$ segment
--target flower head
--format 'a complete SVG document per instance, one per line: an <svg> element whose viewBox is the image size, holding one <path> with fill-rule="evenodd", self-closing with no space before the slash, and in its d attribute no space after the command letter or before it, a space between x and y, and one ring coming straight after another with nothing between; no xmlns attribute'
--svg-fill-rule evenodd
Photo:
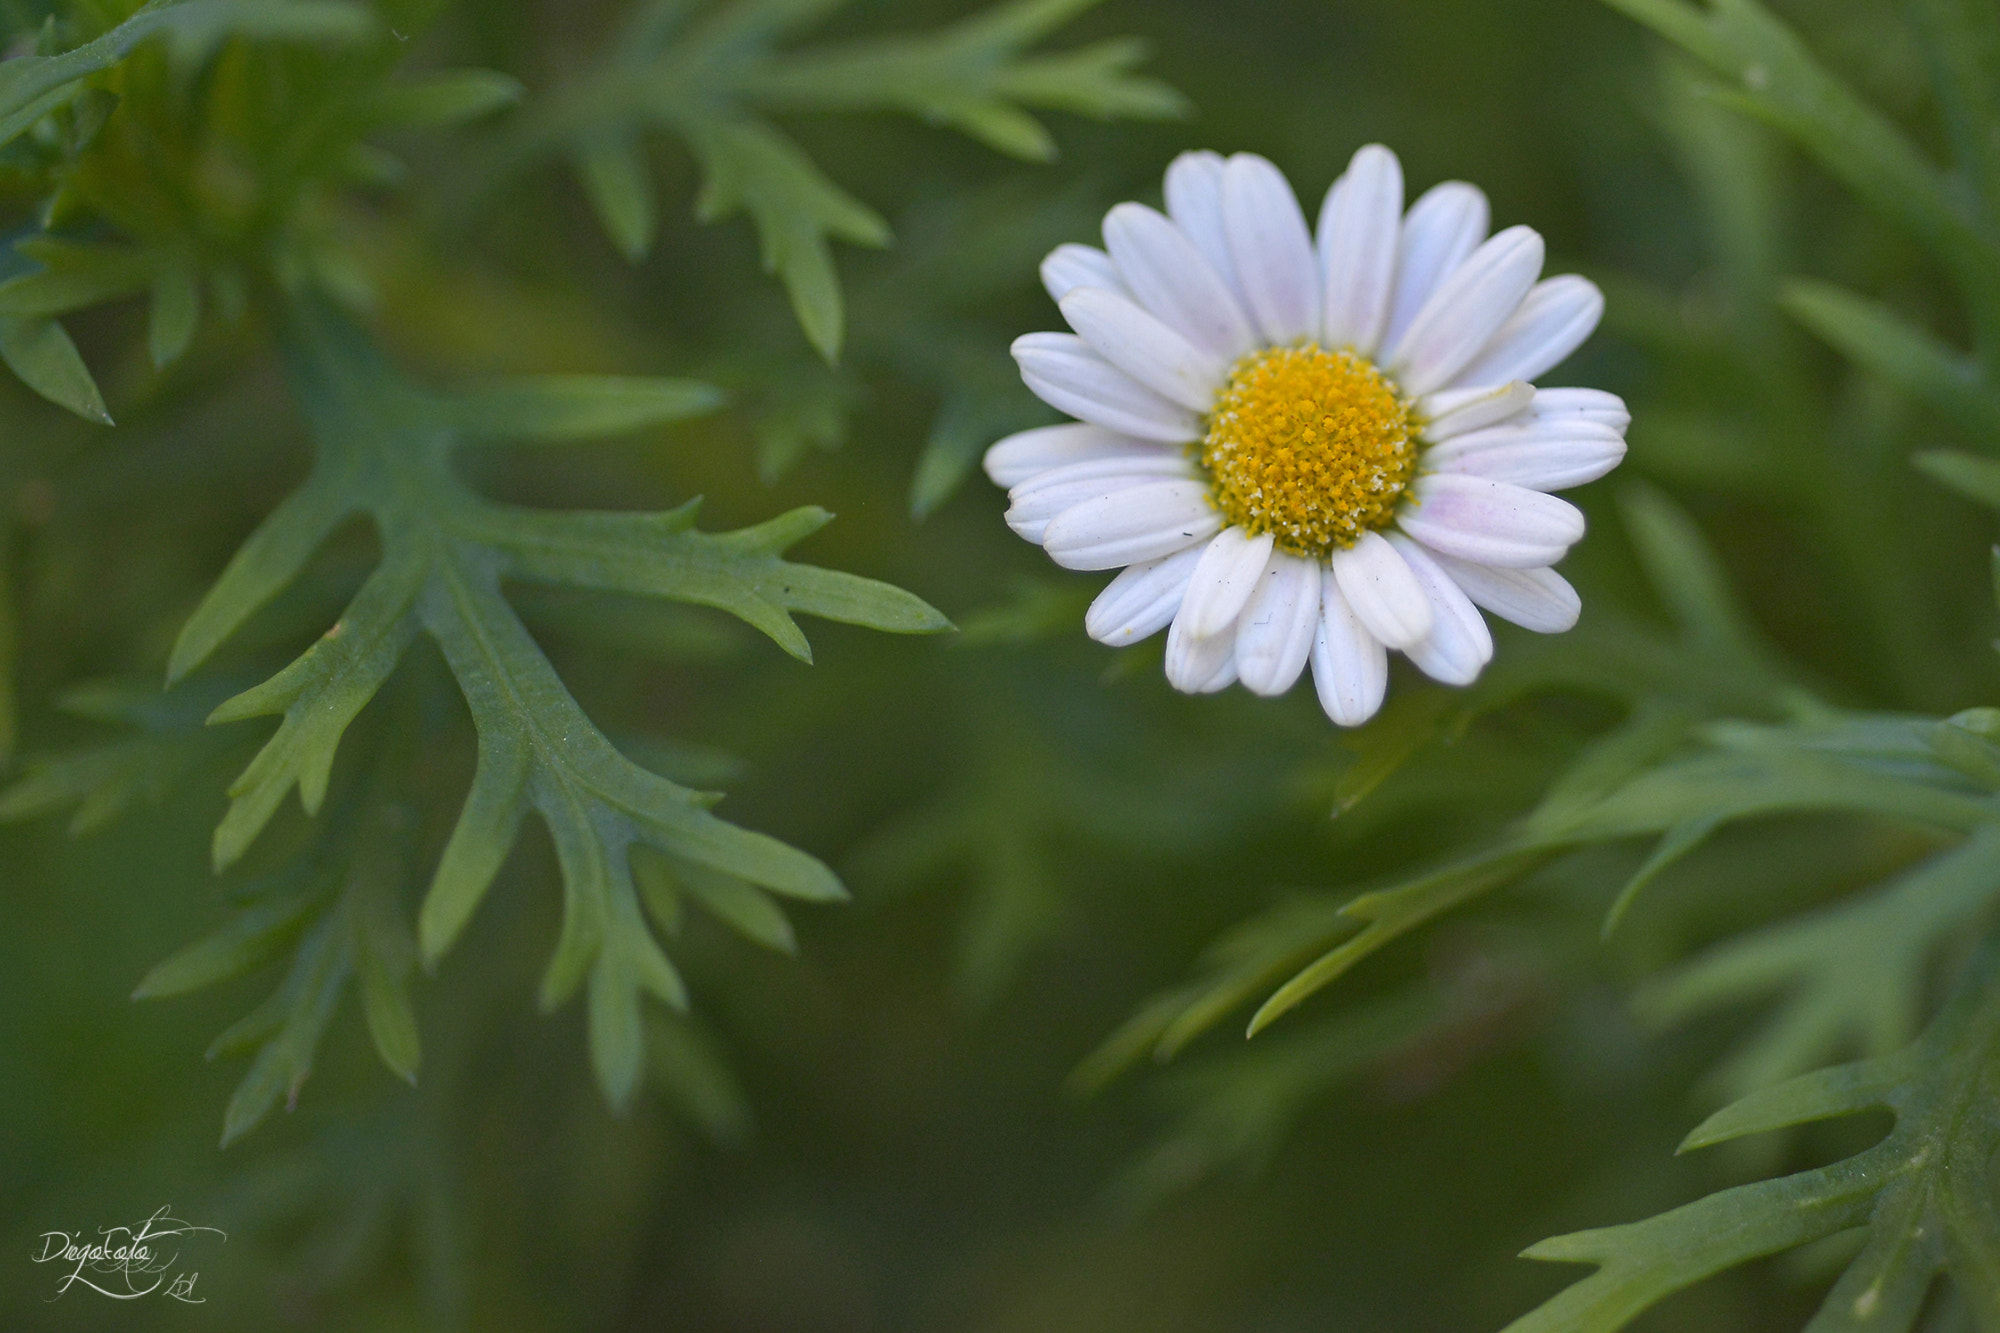
<svg viewBox="0 0 2000 1333"><path fill-rule="evenodd" d="M1336 723L1358 726L1381 706L1391 648L1440 682L1469 684L1493 654L1481 609L1540 633L1570 629L1581 605L1553 566L1585 531L1580 511L1548 493L1598 478L1622 460L1628 415L1617 396L1590 389L1537 389L1529 382L1563 360L1595 328L1604 304L1594 284L1573 275L1541 280L1542 238L1520 225L1488 237L1485 196L1460 181L1437 185L1404 211L1401 165L1387 148L1364 146L1326 195L1314 235L1283 175L1261 156L1183 153L1165 174L1166 213L1125 202L1104 218L1105 249L1060 245L1040 272L1074 334L1032 333L1012 347L1029 389L1077 421L1014 434L987 450L986 471L1010 492L1009 525L1068 569L1122 569L1089 608L1086 631L1105 644L1129 644L1167 627L1166 676L1181 691L1212 692L1238 681L1260 695L1287 691L1310 664L1321 704Z"/></svg>

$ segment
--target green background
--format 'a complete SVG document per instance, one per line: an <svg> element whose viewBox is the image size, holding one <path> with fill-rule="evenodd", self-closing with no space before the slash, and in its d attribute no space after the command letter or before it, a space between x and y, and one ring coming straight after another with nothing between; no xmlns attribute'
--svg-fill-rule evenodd
<svg viewBox="0 0 2000 1333"><path fill-rule="evenodd" d="M1600 637L1665 617L1628 547L1616 495L1633 476L1667 490L1699 521L1760 633L1826 696L1856 706L1951 712L1993 695L1984 521L1901 462L1951 431L1847 368L1778 313L1778 276L1832 276L1953 337L1960 316L1920 252L1773 137L1698 97L1657 38L1586 0L1106 0L1044 45L1137 34L1190 113L1153 123L1046 114L1060 159L1026 164L907 117L795 114L778 122L898 233L886 251L836 246L850 319L839 379L812 357L742 218L696 224L694 165L669 137L649 140L662 232L636 267L604 238L569 171L549 162L480 180L493 126L395 138L408 180L354 201L337 225L380 293L372 326L420 379L550 370L702 376L733 392L721 414L596 444L480 453L465 471L486 493L543 506L661 509L704 494L703 526L733 529L810 502L838 515L796 557L896 583L952 616L959 633L912 639L813 621L810 667L721 614L606 599L531 605L528 619L589 715L634 757L730 796L719 812L827 860L854 901L796 908L797 957L761 949L695 915L669 947L694 993L690 1020L651 1011L654 1062L630 1111L612 1114L592 1081L579 1002L542 1016L533 995L558 922L555 858L534 820L460 943L414 991L425 1065L414 1089L381 1067L353 1003L338 1012L295 1107L218 1151L220 1115L244 1065L200 1053L276 981L276 969L159 1003L126 998L148 968L225 917L207 846L229 782L269 727L242 722L105 829L72 839L58 817L0 827L0 1324L10 1328L1438 1331L1500 1327L1583 1271L1512 1257L1546 1235L1630 1219L1869 1140L1868 1123L1675 1160L1673 1145L1718 1100L1702 1076L1746 1029L1747 1009L1665 1033L1633 1017L1632 984L1701 942L1846 889L1925 845L1905 829L1798 816L1716 844L1664 878L1607 945L1598 919L1645 849L1592 850L1397 944L1257 1039L1279 1065L1246 1073L1237 1012L1162 1069L1148 1060L1087 1098L1064 1084L1076 1064L1230 925L1300 890L1346 893L1476 844L1524 810L1619 706L1587 688L1493 697L1335 819L1356 754L1302 687L1282 701L1173 695L1153 644L1116 654L1085 639L1081 612L1102 579L1058 571L999 521L1005 498L976 473L919 519L909 489L947 386L971 363L1018 425L1041 419L1005 355L1013 335L1059 324L1033 264L1121 199L1156 201L1165 163L1188 147L1269 155L1313 208L1361 143L1393 146L1412 189L1466 178L1610 297L1604 330L1549 380L1619 391L1635 412L1628 467L1578 496L1593 529L1567 567ZM8 385L0 393L0 490L22 756L113 734L51 706L81 679L158 682L175 631L243 536L305 473L307 432L256 330L204 331L184 366L152 370L129 302L68 321L120 425L104 431ZM409 42L409 63L503 69L538 97L599 57L620 6L496 0L444 6ZM229 1237L197 1246L203 1306L53 1294L54 1266L29 1263L39 1232L134 1223L162 1204ZM434 649L421 646L356 727L421 742L403 802L433 854L470 775L470 727ZM1779 6L1823 58L1927 144L1940 142L1917 42L1894 6L1820 0ZM1802 1326L1830 1273L1808 1253L1735 1271L1664 1303L1635 1327L1712 1333ZM309 642L370 565L373 537L353 524L215 669L241 686ZM870 1L828 15L800 43L929 28L965 15L963 3ZM795 452L770 432L786 394L845 405L844 444ZM251 860L276 865L308 826L290 799ZM1564 647L1502 628L1496 660L1552 660ZM1415 987L1446 1005L1414 1025L1381 1007ZM1386 1038L1340 1036L1352 1014L1388 1014ZM1442 693L1399 666L1391 697Z"/></svg>

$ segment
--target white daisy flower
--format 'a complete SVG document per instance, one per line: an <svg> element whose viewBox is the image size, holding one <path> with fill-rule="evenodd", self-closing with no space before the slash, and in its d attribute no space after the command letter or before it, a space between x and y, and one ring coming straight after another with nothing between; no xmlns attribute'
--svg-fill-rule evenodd
<svg viewBox="0 0 2000 1333"><path fill-rule="evenodd" d="M1386 147L1364 146L1326 195L1314 237L1284 176L1258 155L1182 154L1165 174L1166 214L1129 202L1106 214L1103 250L1067 243L1047 256L1040 273L1074 333L1028 333L1012 346L1028 388L1077 421L1018 433L989 448L984 467L1010 493L1009 526L1071 570L1122 569L1089 608L1085 629L1101 643L1127 645L1167 627L1166 678L1181 691L1210 693L1238 681L1257 694L1280 695L1310 666L1322 706L1336 724L1358 726L1381 706L1391 648L1438 681L1472 682L1494 650L1478 607L1534 631L1561 632L1576 623L1580 599L1552 567L1585 532L1580 511L1548 493L1599 478L1622 460L1628 414L1617 396L1590 389L1535 389L1530 381L1562 361L1595 327L1604 305L1597 287L1577 275L1540 280L1543 240L1524 225L1487 237L1488 203L1478 188L1456 181L1435 186L1404 211L1401 167Z"/></svg>

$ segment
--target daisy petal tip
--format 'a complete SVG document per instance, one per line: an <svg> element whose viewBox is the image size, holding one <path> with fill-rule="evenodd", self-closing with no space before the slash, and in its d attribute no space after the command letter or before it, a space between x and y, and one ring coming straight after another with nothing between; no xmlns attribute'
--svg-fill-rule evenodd
<svg viewBox="0 0 2000 1333"><path fill-rule="evenodd" d="M1322 613L1310 657L1315 689L1323 710L1334 724L1349 728L1362 725L1379 710L1387 689L1387 652L1381 643L1372 637L1355 616L1333 578L1322 580Z"/></svg>
<svg viewBox="0 0 2000 1333"><path fill-rule="evenodd" d="M1357 620L1368 632L1387 647L1401 649L1422 639L1431 630L1432 616L1430 601L1405 558L1380 533L1369 531L1348 548L1334 552L1330 560L1333 579Z"/></svg>
<svg viewBox="0 0 2000 1333"><path fill-rule="evenodd" d="M1240 679L1249 691L1267 697L1288 692L1307 664L1321 618L1321 565L1316 561L1292 555L1278 555L1272 559L1237 624L1236 658Z"/></svg>

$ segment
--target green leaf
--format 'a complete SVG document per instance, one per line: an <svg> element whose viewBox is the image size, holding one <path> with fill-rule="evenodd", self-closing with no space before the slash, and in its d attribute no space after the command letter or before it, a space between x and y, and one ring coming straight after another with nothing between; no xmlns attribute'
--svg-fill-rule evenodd
<svg viewBox="0 0 2000 1333"><path fill-rule="evenodd" d="M756 99L778 106L841 110L888 107L959 129L1000 152L1028 160L1048 160L1056 154L1052 138L1019 104L1058 108L1101 117L1169 118L1186 114L1188 103L1168 86L1127 73L1146 56L1142 43L1115 40L1054 56L1025 57L1024 50L1097 0L1015 0L933 34L868 41L806 54L757 69L745 90Z"/></svg>
<svg viewBox="0 0 2000 1333"><path fill-rule="evenodd" d="M1941 761L1991 790L2000 790L2000 738L2000 709L1980 708L1964 711L1937 724L1926 737L1931 750Z"/></svg>
<svg viewBox="0 0 2000 1333"><path fill-rule="evenodd" d="M293 1100L311 1071L317 1049L349 974L351 959L337 919L328 915L308 932L283 983L267 1009L251 1016L252 1022L224 1034L211 1049L211 1055L245 1040L261 1042L251 1066L226 1105L221 1145L226 1147L261 1122L281 1096Z"/></svg>
<svg viewBox="0 0 2000 1333"><path fill-rule="evenodd" d="M1227 1170L1245 1174L1264 1169L1293 1128L1332 1089L1375 1066L1449 1017L1451 1005L1433 986L1419 984L1356 1005L1295 1031L1266 1038L1157 1080L1149 1090L1172 1109L1174 1121L1154 1145L1121 1172L1111 1191L1114 1198L1134 1208L1151 1207Z"/></svg>
<svg viewBox="0 0 2000 1333"><path fill-rule="evenodd" d="M807 340L829 361L837 361L843 336L843 302L828 241L835 238L877 247L889 243L889 227L877 214L831 182L789 139L767 125L749 119L699 125L690 131L690 145L703 168L703 184L696 210L702 221L714 221L740 210L747 212L759 231L763 267L782 279Z"/></svg>
<svg viewBox="0 0 2000 1333"><path fill-rule="evenodd" d="M1607 911L1600 934L1608 939L1642 891L1660 874L1707 841L1719 821L1713 816L1699 816L1674 825L1666 831L1648 858L1626 883Z"/></svg>
<svg viewBox="0 0 2000 1333"><path fill-rule="evenodd" d="M1957 161L1966 169L1982 201L1989 224L2000 219L2000 140L1992 131L2000 121L2000 53L2000 14L1981 0L1918 0L1909 7L1931 63L1934 85Z"/></svg>
<svg viewBox="0 0 2000 1333"><path fill-rule="evenodd" d="M438 71L384 85L365 100L363 114L379 125L410 129L433 129L454 126L488 116L518 104L526 94L520 82L509 75L484 68Z"/></svg>
<svg viewBox="0 0 2000 1333"><path fill-rule="evenodd" d="M56 316L130 295L145 289L153 277L154 258L135 246L77 242L44 237L16 243L16 250L42 267L0 282L0 314L25 319Z"/></svg>
<svg viewBox="0 0 2000 1333"><path fill-rule="evenodd" d="M692 380L642 377L572 375L521 377L481 388L466 388L440 401L445 421L469 439L565 442L617 434L706 414L722 404L723 396L715 387Z"/></svg>
<svg viewBox="0 0 2000 1333"><path fill-rule="evenodd" d="M1486 890L1513 879L1546 858L1548 854L1540 849L1501 849L1388 889L1362 895L1342 907L1340 917L1364 923L1360 932L1325 953L1270 994L1251 1019L1246 1034L1252 1036L1392 940Z"/></svg>
<svg viewBox="0 0 2000 1333"><path fill-rule="evenodd" d="M1634 549L1654 588L1661 594L1682 629L1696 641L1713 650L1726 651L1747 661L1759 658L1758 637L1737 604L1719 560L1693 520L1660 490L1634 482L1619 491L1620 512Z"/></svg>
<svg viewBox="0 0 2000 1333"><path fill-rule="evenodd" d="M421 1059L420 1040L408 983L415 959L415 944L394 890L400 887L398 880L369 882L349 898L349 926L354 935L357 978L365 1021L376 1050L387 1067L408 1083L415 1084ZM360 873L376 874L372 866Z"/></svg>
<svg viewBox="0 0 2000 1333"><path fill-rule="evenodd" d="M114 424L94 381L68 334L53 319L0 316L0 357L33 391L86 419L109 425Z"/></svg>
<svg viewBox="0 0 2000 1333"><path fill-rule="evenodd" d="M228 791L233 803L214 833L213 856L217 870L229 866L247 849L295 783L307 814L316 813L325 795L338 743L347 726L388 678L418 629L413 612L421 587L423 568L414 556L392 551L333 627L303 655L270 680L223 703L210 718L211 722L232 722L274 713L283 715L279 729Z"/></svg>
<svg viewBox="0 0 2000 1333"><path fill-rule="evenodd" d="M63 54L21 56L0 64L0 145L18 136L54 107L58 98L75 94L78 81L118 63L140 43L156 35L165 35L177 59L192 60L229 36L277 40L353 42L371 34L375 24L364 7L339 0L151 0L128 19L92 41Z"/></svg>
<svg viewBox="0 0 2000 1333"><path fill-rule="evenodd" d="M657 226L653 188L641 145L633 136L614 136L591 141L575 150L578 174L595 213L618 249L629 262L637 263L649 252Z"/></svg>
<svg viewBox="0 0 2000 1333"><path fill-rule="evenodd" d="M1719 1112L1688 1136L1684 1149L1880 1107L1896 1116L1893 1130L1873 1147L1827 1167L1728 1189L1644 1221L1554 1238L1529 1248L1526 1258L1597 1264L1599 1269L1508 1326L1506 1333L1612 1333L1666 1296L1722 1270L1861 1226L1868 1238L1824 1300L1812 1329L1912 1328L1937 1275L1948 1274L1986 1325L2000 1305L2000 1275L1993 1263L2000 1227L1987 1169L2000 1142L2000 992L1989 957L1971 970L1953 1001L1915 1044L1888 1056L1812 1073L1756 1092Z"/></svg>
<svg viewBox="0 0 2000 1333"><path fill-rule="evenodd" d="M1966 497L2000 510L2000 462L1956 451L1930 451L1912 456L1912 461L1918 469L1934 480Z"/></svg>
<svg viewBox="0 0 2000 1333"><path fill-rule="evenodd" d="M1982 382L1977 365L1969 358L1956 353L1925 331L1912 326L1880 305L1827 283L1799 280L1787 284L1780 298L1787 309L1809 329L1869 371L1882 376L1938 412L1987 437L2000 431L2000 399Z"/></svg>
<svg viewBox="0 0 2000 1333"><path fill-rule="evenodd" d="M171 685L203 662L252 615L298 577L314 552L357 507L348 480L321 466L301 488L281 502L241 546L180 631L168 661L167 678Z"/></svg>
<svg viewBox="0 0 2000 1333"><path fill-rule="evenodd" d="M717 919L755 942L784 953L796 953L796 939L790 923L769 894L748 881L695 864L683 863L676 868L674 880L688 895Z"/></svg>
<svg viewBox="0 0 2000 1333"><path fill-rule="evenodd" d="M1964 285L1987 343L2000 329L2000 252L1957 207L1938 168L1892 123L1831 74L1813 56L1796 34L1755 0L1711 0L1706 6L1679 0L1606 0L1610 5L1658 31L1710 67L1725 80L1723 100L1771 124L1796 141L1850 189L1930 248Z"/></svg>
<svg viewBox="0 0 2000 1333"><path fill-rule="evenodd" d="M892 109L958 129L1002 152L1037 161L1054 156L1053 139L1025 107L1061 109L1089 115L1158 118L1186 113L1186 101L1163 84L1130 73L1146 54L1139 43L1115 40L1053 55L1030 55L1027 49L1095 0L1013 0L931 33L872 38L804 51L773 49L778 41L804 27L840 0L776 0L723 6L688 25L676 6L642 10L610 45L600 66L523 119L510 162L559 153L575 163L605 229L628 258L643 254L654 230L653 199L640 145L644 133L663 128L684 140L702 169L697 215L706 221L745 211L759 234L764 267L781 278L808 342L830 363L838 358L844 339L844 303L830 243L887 244L890 230L878 215L835 183L762 114L767 111Z"/></svg>
<svg viewBox="0 0 2000 1333"><path fill-rule="evenodd" d="M312 894L295 894L258 901L243 909L214 933L174 954L151 969L134 990L132 999L164 998L197 990L235 977L268 958L293 933L317 902Z"/></svg>
<svg viewBox="0 0 2000 1333"><path fill-rule="evenodd" d="M2000 895L2000 826L1988 824L1959 846L1937 855L1872 892L1726 941L1646 982L1634 1000L1639 1012L1654 1024L1672 1025L1749 1000L1777 997L1774 1015L1715 1071L1709 1082L1721 1093L1734 1098L1807 1070L1854 1048L1868 1055L1887 1055L1913 1038L1931 981L1930 968L1942 946L1982 920Z"/></svg>
<svg viewBox="0 0 2000 1333"><path fill-rule="evenodd" d="M560 585L668 598L726 609L762 631L795 657L810 662L812 650L790 614L799 610L828 619L899 633L932 633L952 628L944 617L912 594L870 579L783 561L779 554L833 517L817 507L802 507L752 528L721 535L694 532L692 507L657 515L605 513L555 514L491 506L477 531L493 547L509 552L511 569L518 577Z"/></svg>
<svg viewBox="0 0 2000 1333"><path fill-rule="evenodd" d="M401 985L412 953L432 966L462 930L507 854L524 816L533 810L550 830L562 873L562 927L540 991L544 1005L558 1005L588 979L592 1061L608 1101L622 1107L635 1091L641 1063L640 995L685 1006L686 988L647 928L632 875L632 850L651 847L685 870L687 887L728 923L769 944L790 940L765 892L824 902L845 896L839 881L814 857L710 815L715 796L685 788L621 756L586 717L500 590L509 578L724 607L805 655L794 611L911 633L948 627L942 616L915 597L884 584L779 558L830 516L809 507L734 534L696 532L692 505L662 514L550 512L495 504L464 488L449 462L468 425L546 436L625 428L707 406L708 392L680 382L552 378L445 399L415 390L393 374L357 330L323 308L303 307L286 333L294 380L314 428L317 463L305 486L253 535L183 632L173 667L189 670L292 578L341 517L365 512L380 532L384 557L332 630L279 674L216 709L215 722L279 713L283 722L232 788L233 804L215 833L218 864L240 856L294 784L310 814L326 795L341 737L421 631L437 642L468 703L480 747L474 782L419 913L415 949L403 942L397 918L361 898L340 966L357 974L371 1030L387 1064L408 1078L416 1068L416 1029ZM299 1075L317 1032L289 1008L253 1068L256 1090L232 1125L253 1123L278 1075Z"/></svg>
<svg viewBox="0 0 2000 1333"><path fill-rule="evenodd" d="M201 724L218 698L217 681L163 695L152 689L133 689L121 683L94 683L71 690L63 699L64 710L102 722L138 727L136 734L31 760L27 773L0 792L0 821L26 820L75 806L69 829L73 837L98 830L141 801L157 802L176 788L190 768L229 744L229 738L204 730Z"/></svg>

